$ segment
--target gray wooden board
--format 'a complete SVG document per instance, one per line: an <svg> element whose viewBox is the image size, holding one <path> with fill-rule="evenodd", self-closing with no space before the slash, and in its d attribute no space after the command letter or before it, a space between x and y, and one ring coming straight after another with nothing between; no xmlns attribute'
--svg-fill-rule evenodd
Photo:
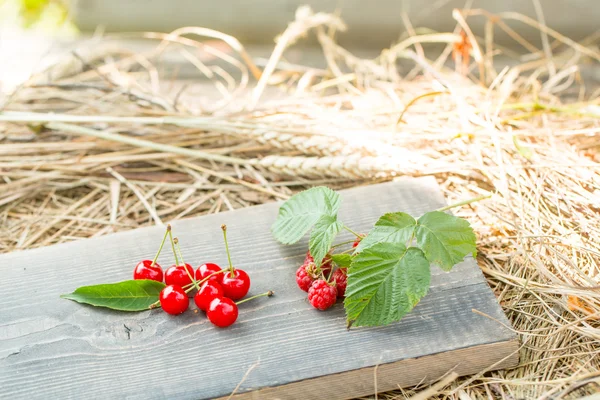
<svg viewBox="0 0 600 400"><path fill-rule="evenodd" d="M276 296L241 304L238 322L228 329L215 329L202 314L189 310L177 318L156 310L137 313L125 313L87 306L59 298L59 294L70 292L79 286L130 279L135 262L153 255L164 231L162 227L152 227L0 256L2 304L0 310L0 398L56 398L199 399L226 397L240 384L235 396L266 399L349 398L409 385L435 380L453 368L460 374L476 373L487 367L508 367L517 363L517 340L474 260L468 259L447 273L433 267L432 289L416 308L400 322L384 327L346 330L342 303L323 313L308 305L306 294L295 287L294 272L305 256L306 241L286 247L274 242L269 229L277 214L278 204L274 203L224 213L177 221L172 226L180 239L186 261L195 265L210 261L226 265L220 224L227 223L233 264L248 271L252 279L251 295L274 289ZM423 178L375 185L343 191L340 218L358 231L366 232L383 212L406 211L416 216L444 205L444 198L433 179ZM172 257L167 249L158 260L164 267L170 265ZM351 238L346 233L339 240Z"/></svg>

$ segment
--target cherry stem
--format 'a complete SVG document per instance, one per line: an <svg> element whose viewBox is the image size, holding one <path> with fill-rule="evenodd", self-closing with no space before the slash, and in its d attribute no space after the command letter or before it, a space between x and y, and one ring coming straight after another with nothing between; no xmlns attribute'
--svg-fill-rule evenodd
<svg viewBox="0 0 600 400"><path fill-rule="evenodd" d="M179 261L176 250L175 249L174 241L171 230L169 230L168 233L170 238L172 249L175 259L176 266L179 266Z"/></svg>
<svg viewBox="0 0 600 400"><path fill-rule="evenodd" d="M212 277L219 274L226 272L229 272L229 269L222 269L222 270L212 273L201 280L197 281L197 285L201 285ZM194 285L195 284L192 283L185 285L183 288L187 290L189 286L189 289L192 289Z"/></svg>
<svg viewBox="0 0 600 400"><path fill-rule="evenodd" d="M161 243L157 253L156 254L151 264L151 266L154 266L155 265L160 254L162 250L167 237L171 229L171 225L167 225L167 227Z"/></svg>
<svg viewBox="0 0 600 400"><path fill-rule="evenodd" d="M195 289L194 283L184 286L184 290L186 294L193 290L194 289ZM189 286L189 288L185 289L185 287L186 287Z"/></svg>
<svg viewBox="0 0 600 400"><path fill-rule="evenodd" d="M196 287L196 288L201 285L213 276L230 271L227 269L222 269L222 270L212 273L201 280L199 281L195 281L195 283L191 283L183 286L184 292L188 293ZM159 307L160 305L160 300L149 306L149 309L153 309ZM186 270L187 272L187 267Z"/></svg>
<svg viewBox="0 0 600 400"><path fill-rule="evenodd" d="M189 271L183 257L180 246L179 245L178 238L174 238L174 242L178 251L180 257L185 270L193 285L199 290L199 286L194 277Z"/></svg>
<svg viewBox="0 0 600 400"><path fill-rule="evenodd" d="M150 309L154 309L161 306L160 304L160 300L157 301L149 306L148 308Z"/></svg>
<svg viewBox="0 0 600 400"><path fill-rule="evenodd" d="M233 278L234 276L234 268L232 264L232 263L228 246L227 233L227 229L226 225L222 224L221 228L223 232L224 239L229 265L230 277Z"/></svg>
<svg viewBox="0 0 600 400"><path fill-rule="evenodd" d="M267 292L250 297L236 302L236 305L239 305L245 302L261 297L266 296L270 297L274 295L274 293L273 291L269 291Z"/></svg>
<svg viewBox="0 0 600 400"><path fill-rule="evenodd" d="M345 241L331 246L332 249L348 244L354 243L355 241L355 239L350 240L346 241Z"/></svg>
<svg viewBox="0 0 600 400"><path fill-rule="evenodd" d="M349 232L356 236L357 238L361 238L363 236L359 234L354 231L347 226L345 224L343 228L347 230Z"/></svg>

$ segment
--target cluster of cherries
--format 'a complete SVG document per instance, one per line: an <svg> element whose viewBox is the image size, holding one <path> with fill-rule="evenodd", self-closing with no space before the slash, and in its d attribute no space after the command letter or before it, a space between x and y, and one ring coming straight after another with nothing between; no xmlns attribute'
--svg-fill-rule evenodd
<svg viewBox="0 0 600 400"><path fill-rule="evenodd" d="M331 259L328 255L323 259L320 267L315 264L314 259L308 251L307 253L304 262L296 271L296 282L299 288L308 293L308 299L311 305L320 310L325 310L333 306L336 302L338 298L344 298L347 284L347 268L337 268L333 271L333 264ZM356 248L364 235L359 235L353 243L352 248Z"/></svg>
<svg viewBox="0 0 600 400"><path fill-rule="evenodd" d="M238 305L246 301L263 296L272 296L274 292L271 291L236 302L235 301L244 298L250 289L250 276L244 271L232 266L227 240L227 229L225 225L221 226L223 232L227 255L229 263L229 268L223 269L215 263L206 263L201 265L194 271L191 265L184 262L182 257L177 238L173 238L170 225L168 225L165 235L154 260L143 260L135 266L133 275L134 279L148 279L163 282L163 276L166 287L160 292L159 301L152 305L151 309L160 306L167 314L176 315L181 314L189 308L188 293L193 290L197 290L193 298L197 308L205 312L211 323L218 327L226 327L232 325L238 317ZM163 273L163 269L156 261L168 236L171 241L176 262ZM181 257L182 264L178 263Z"/></svg>

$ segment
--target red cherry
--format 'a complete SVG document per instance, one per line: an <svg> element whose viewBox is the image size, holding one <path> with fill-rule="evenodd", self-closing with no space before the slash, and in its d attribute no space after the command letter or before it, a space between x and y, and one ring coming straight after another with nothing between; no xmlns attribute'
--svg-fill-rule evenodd
<svg viewBox="0 0 600 400"><path fill-rule="evenodd" d="M233 272L233 277L231 276L231 272L227 272L223 273L221 284L225 296L233 300L238 300L244 297L248 293L250 286L250 279L247 273L240 269L235 269Z"/></svg>
<svg viewBox="0 0 600 400"><path fill-rule="evenodd" d="M180 286L176 285L167 285L160 293L159 298L162 309L169 314L173 315L177 315L182 313L188 308L189 304L189 300L186 293Z"/></svg>
<svg viewBox="0 0 600 400"><path fill-rule="evenodd" d="M166 270L165 275L165 283L168 285L177 285L182 287L188 285L192 283L190 276L193 276L194 271L190 264L185 263L185 267L182 265L177 266L173 265ZM189 271L189 276L186 271L186 269Z"/></svg>
<svg viewBox="0 0 600 400"><path fill-rule="evenodd" d="M210 275L217 272L221 271L221 267L216 264L212 263L207 263L199 266L195 273L195 278L197 281L201 281ZM207 280L216 283L221 283L222 275L217 273Z"/></svg>
<svg viewBox="0 0 600 400"><path fill-rule="evenodd" d="M232 325L236 321L238 314L238 308L234 301L229 298L223 297L216 297L210 303L207 312L207 317L215 326L223 328Z"/></svg>
<svg viewBox="0 0 600 400"><path fill-rule="evenodd" d="M212 300L218 297L223 297L223 290L221 286L217 283L216 283L209 280L201 286L199 291L194 295L194 301L198 308L203 311L207 310Z"/></svg>
<svg viewBox="0 0 600 400"><path fill-rule="evenodd" d="M160 265L156 263L152 266L153 260L142 260L135 266L133 276L134 280L145 279L154 280L159 282L163 282L163 271Z"/></svg>

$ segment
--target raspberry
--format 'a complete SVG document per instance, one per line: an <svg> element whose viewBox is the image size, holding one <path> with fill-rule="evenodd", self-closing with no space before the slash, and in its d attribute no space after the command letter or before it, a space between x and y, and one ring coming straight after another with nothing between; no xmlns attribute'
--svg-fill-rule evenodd
<svg viewBox="0 0 600 400"><path fill-rule="evenodd" d="M324 275L327 277L328 275L331 271L332 265L332 261L328 254L322 261L322 264L320 268ZM314 258L311 256L310 251L307 251L306 256L304 261L304 265L307 265L311 263L314 263ZM320 273L316 270L313 274L315 279L319 278Z"/></svg>
<svg viewBox="0 0 600 400"><path fill-rule="evenodd" d="M314 280L307 272L306 269L306 264L304 264L300 266L296 272L296 282L299 288L307 293Z"/></svg>
<svg viewBox="0 0 600 400"><path fill-rule="evenodd" d="M332 276L332 280L336 283L337 295L338 298L342 298L344 297L347 284L347 272L346 268L339 268L334 272Z"/></svg>
<svg viewBox="0 0 600 400"><path fill-rule="evenodd" d="M326 276L324 277L328 277L331 272L332 266L332 260L327 255L323 260L321 267L320 266L322 273Z"/></svg>
<svg viewBox="0 0 600 400"><path fill-rule="evenodd" d="M359 235L353 243L352 247L355 248L357 247L362 240L367 235L363 234L359 234Z"/></svg>
<svg viewBox="0 0 600 400"><path fill-rule="evenodd" d="M314 260L310 253L310 251L307 251L304 261L304 264L306 264L310 262L314 262Z"/></svg>
<svg viewBox="0 0 600 400"><path fill-rule="evenodd" d="M312 256L307 252L304 262L296 271L296 283L301 290L308 292L313 282L324 277L327 278L331 271L332 265L332 260L328 256L323 260L324 262L321 267L317 267Z"/></svg>
<svg viewBox="0 0 600 400"><path fill-rule="evenodd" d="M310 262L308 263L303 265L305 269L306 273L311 279L313 281L317 279L321 278L321 269L317 267L315 263L314 262Z"/></svg>
<svg viewBox="0 0 600 400"><path fill-rule="evenodd" d="M313 283L308 292L308 299L312 306L320 310L325 310L329 308L335 304L337 297L337 291L335 287L336 286L332 286L325 281L321 279L313 282Z"/></svg>

